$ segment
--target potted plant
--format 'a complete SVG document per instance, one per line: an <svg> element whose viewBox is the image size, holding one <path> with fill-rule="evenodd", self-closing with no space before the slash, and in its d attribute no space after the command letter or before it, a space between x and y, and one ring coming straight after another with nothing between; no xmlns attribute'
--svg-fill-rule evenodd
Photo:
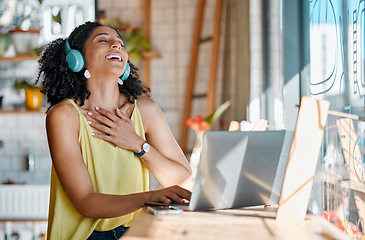
<svg viewBox="0 0 365 240"><path fill-rule="evenodd" d="M10 46L11 44L11 36L9 32L3 33L0 32L0 57L3 57L6 52Z"/></svg>
<svg viewBox="0 0 365 240"><path fill-rule="evenodd" d="M32 54L32 50L38 46L38 38L40 31L39 29L33 29L23 30L19 28L15 28L15 29L10 31L11 33L12 41L17 55L27 55Z"/></svg>
<svg viewBox="0 0 365 240"><path fill-rule="evenodd" d="M186 124L194 130L196 134L196 139L194 147L189 161L193 171L193 177L195 177L197 167L200 159L200 155L202 146L202 141L203 135L205 131L213 130L213 126L217 119L229 108L231 104L231 103L230 99L218 107L213 113L209 115L204 118L203 116L199 115L193 118L189 118L186 120Z"/></svg>
<svg viewBox="0 0 365 240"><path fill-rule="evenodd" d="M25 105L27 109L32 110L36 110L40 109L41 105L42 105L43 95L41 92L41 87L34 85L36 84L31 83L25 79L19 79L15 81L14 85L14 89L18 91L18 92L22 89L24 89L25 93Z"/></svg>
<svg viewBox="0 0 365 240"><path fill-rule="evenodd" d="M141 60L143 56L144 51L150 50L150 44L147 40L144 31L140 28L133 26L127 22L122 21L118 18L106 18L99 21L104 25L110 26L118 30L122 36L125 44L125 48L128 53L130 59L134 64L138 65Z"/></svg>
<svg viewBox="0 0 365 240"><path fill-rule="evenodd" d="M26 8L26 7L32 10L27 12L23 11L17 14L14 18L15 23L15 27L12 27L10 31L11 37L16 54L17 55L24 55L37 54L37 49L39 46L39 41L38 43L41 27L40 22L39 15L41 11L40 7L42 3L42 0L38 0L38 4L36 1L28 2L23 3L19 9ZM57 14L56 16L52 16L54 20L61 21L56 17L60 17Z"/></svg>

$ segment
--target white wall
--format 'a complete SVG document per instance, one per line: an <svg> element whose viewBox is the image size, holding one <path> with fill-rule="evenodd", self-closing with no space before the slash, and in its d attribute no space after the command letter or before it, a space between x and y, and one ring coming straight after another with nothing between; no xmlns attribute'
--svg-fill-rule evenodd
<svg viewBox="0 0 365 240"><path fill-rule="evenodd" d="M6 113L4 114L0 114L0 140L4 142L4 146L0 150L0 183L10 180L32 184L48 184L50 179L50 169L51 163L48 148L45 129L45 113L26 113L22 114ZM35 162L35 172L27 171L26 157L28 149L30 149L34 156Z"/></svg>

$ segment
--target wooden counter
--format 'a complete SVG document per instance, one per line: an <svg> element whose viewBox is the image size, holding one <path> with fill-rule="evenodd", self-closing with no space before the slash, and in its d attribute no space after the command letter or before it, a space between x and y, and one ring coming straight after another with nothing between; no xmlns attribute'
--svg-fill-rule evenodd
<svg viewBox="0 0 365 240"><path fill-rule="evenodd" d="M258 216L257 212L249 210L226 210L199 212L184 212L180 215L165 215L155 216L149 213L144 209L131 227L121 239L126 240L144 240L159 239L178 240L189 240L193 239L202 240L212 240L216 239L223 240L246 239L244 240L257 239L278 239L282 240L293 239L298 240L349 239L349 237L323 218L318 216L307 216L307 219L301 223L281 223L277 221L272 217L264 217Z"/></svg>

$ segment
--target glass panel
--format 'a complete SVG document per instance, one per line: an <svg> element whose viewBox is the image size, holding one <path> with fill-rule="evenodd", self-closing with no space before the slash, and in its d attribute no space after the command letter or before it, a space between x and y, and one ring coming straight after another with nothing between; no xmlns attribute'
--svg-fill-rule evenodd
<svg viewBox="0 0 365 240"><path fill-rule="evenodd" d="M310 45L310 79L306 82L302 82L301 94L310 96L314 98L328 100L331 104L330 109L339 112L353 114L352 117L365 116L364 102L365 92L365 44L365 33L364 29L365 19L365 2L361 0L308 0L309 7ZM361 238L364 227L365 209L364 138L364 121L344 118L330 115L327 122L319 164L315 179L309 209L316 214L323 216L349 235Z"/></svg>

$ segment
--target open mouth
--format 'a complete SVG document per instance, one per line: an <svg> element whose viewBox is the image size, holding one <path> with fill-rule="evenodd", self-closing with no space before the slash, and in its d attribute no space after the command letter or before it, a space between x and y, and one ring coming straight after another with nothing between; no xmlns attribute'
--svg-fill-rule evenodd
<svg viewBox="0 0 365 240"><path fill-rule="evenodd" d="M107 55L106 58L112 60L116 60L120 62L122 61L122 60L121 56L114 54L110 54L112 55Z"/></svg>

